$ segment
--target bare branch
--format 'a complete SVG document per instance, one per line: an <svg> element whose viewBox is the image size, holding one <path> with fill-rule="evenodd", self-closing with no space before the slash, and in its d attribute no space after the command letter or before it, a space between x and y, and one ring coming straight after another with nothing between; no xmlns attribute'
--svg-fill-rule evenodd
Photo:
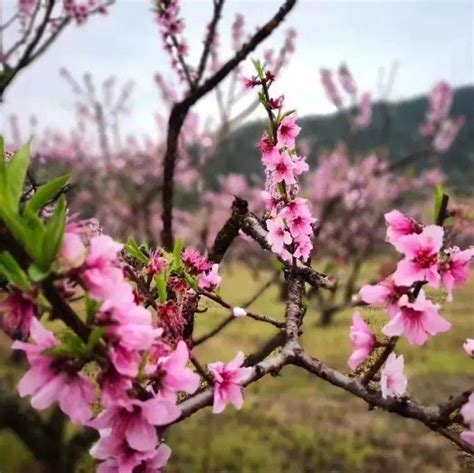
<svg viewBox="0 0 474 473"><path fill-rule="evenodd" d="M203 51L200 60L196 76L194 82L194 86L198 85L202 78L206 67L208 58L211 50L212 44L215 38L218 23L221 18L223 6L224 6L225 0L215 0L214 5L213 17L209 25L208 30L204 44Z"/></svg>

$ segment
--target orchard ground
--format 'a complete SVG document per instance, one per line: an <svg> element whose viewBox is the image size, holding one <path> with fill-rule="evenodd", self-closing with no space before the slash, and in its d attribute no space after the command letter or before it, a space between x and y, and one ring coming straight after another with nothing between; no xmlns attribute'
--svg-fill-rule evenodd
<svg viewBox="0 0 474 473"><path fill-rule="evenodd" d="M168 441L174 455L165 471L169 473L452 473L472 471L456 448L419 424L384 412L370 411L364 403L294 367L286 367L279 376L269 377L247 388L243 411L237 412L230 405L221 416L214 416L208 408L185 422L172 428L168 434ZM409 385L409 393L422 402L436 403L445 400L449 394L469 388L474 381L474 365L461 348L465 338L474 336L474 279L467 286L456 291L453 303L447 304L441 291L436 295L443 304L442 314L454 325L450 332L431 338L424 348L411 347L403 339L397 352L404 354ZM317 326L318 316L311 302L308 312L302 343L310 353L337 368L346 370L350 347L348 336L352 309L338 314L331 327L323 329ZM240 348L248 355L276 330L244 317L233 322L218 336L211 339L197 349L198 358L205 363L217 360L229 361ZM258 281L254 274L241 266L233 266L223 279L222 297L238 307L271 275L261 272ZM0 472L5 473L39 472L32 458L13 434L0 430ZM284 305L279 300L277 287L273 286L251 307L257 312L283 319ZM209 303L209 311L196 315L196 335L204 334L228 314ZM0 338L0 376L13 384L21 373L8 362L10 354L7 339ZM360 311L377 327L381 327L387 317L382 312L364 308ZM94 469L86 458L80 472L89 473Z"/></svg>

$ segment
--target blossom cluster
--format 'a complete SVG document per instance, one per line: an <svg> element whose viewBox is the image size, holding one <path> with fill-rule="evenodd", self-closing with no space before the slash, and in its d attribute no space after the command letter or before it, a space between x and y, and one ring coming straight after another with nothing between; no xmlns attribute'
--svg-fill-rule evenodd
<svg viewBox="0 0 474 473"><path fill-rule="evenodd" d="M372 97L370 92L364 92L358 95L358 86L351 72L345 64L341 64L336 73L338 84L334 78L334 72L326 68L321 70L321 83L328 99L341 111L345 105L345 100L341 92L339 86L349 99L349 105L357 104L353 115L350 115L351 125L354 130L359 130L364 129L370 126L372 122Z"/></svg>
<svg viewBox="0 0 474 473"><path fill-rule="evenodd" d="M450 85L446 81L441 81L434 86L429 96L429 108L426 114L425 121L420 127L420 134L428 139L431 139L433 148L440 153L444 153L448 151L465 122L464 116L459 116L455 118L449 118L453 100L453 91Z"/></svg>
<svg viewBox="0 0 474 473"><path fill-rule="evenodd" d="M198 308L200 292L214 292L221 283L218 264L212 264L196 250L177 246L172 254L159 250L147 250L129 242L125 246L80 221L71 219L66 228L61 248L55 263L55 287L65 301L84 300L86 317L84 324L88 332L88 337L65 328L57 336L46 327L42 315L47 310L40 286L23 291L10 285L8 294L0 307L3 313L2 327L14 340L13 349L25 351L30 367L19 383L19 395L31 397L31 405L37 409L45 409L56 403L72 422L97 429L101 437L91 450L92 457L102 461L97 469L99 473L148 471L157 472L167 463L171 451L161 438L160 428L177 420L182 413L177 400L179 393L193 394L200 386L202 373L194 371L187 366L191 358L192 334L189 330L190 318ZM239 410L243 405L242 385L249 373L250 368L243 368L243 354L239 353L233 361L211 363L205 380L214 387L214 413L221 413L229 401Z"/></svg>
<svg viewBox="0 0 474 473"><path fill-rule="evenodd" d="M283 259L288 260L295 258L305 261L309 259L313 247L312 240L314 219L311 214L307 200L298 196L299 187L298 180L299 176L308 171L309 167L304 156L298 156L296 146L296 138L302 129L296 124L297 116L294 112L282 113L283 98L276 99L270 97L269 90L275 78L271 71L263 71L260 65L256 64L258 75L248 80L248 87L261 86L260 99L269 114L272 129L264 132L257 146L261 152L266 175L265 190L262 195L265 202L266 214L265 223L268 230L267 240L273 252ZM275 109L279 114L274 114Z"/></svg>
<svg viewBox="0 0 474 473"><path fill-rule="evenodd" d="M164 48L170 56L172 68L176 71L180 79L184 81L186 77L182 58L188 54L188 45L183 37L183 33L185 28L184 20L180 16L180 6L178 0L162 1L164 0L156 0L156 19L160 29Z"/></svg>
<svg viewBox="0 0 474 473"><path fill-rule="evenodd" d="M385 215L387 227L387 240L403 257L398 263L395 272L376 285L364 285L360 291L360 296L363 302L382 306L386 309L389 320L382 328L382 334L394 342L401 336L405 337L409 344L420 346L425 344L429 337L449 331L451 324L439 314L440 305L432 302L423 289L425 285L435 288L444 287L447 292L447 300L451 302L453 288L465 284L469 277L469 264L474 258L474 247L462 250L457 247L448 247L445 229L440 225L424 225L410 218L396 209ZM350 334L353 350L348 363L351 368L355 369L369 357L376 348L390 345L378 340L357 311L353 316L353 323ZM406 379L403 373L403 356L397 357L391 352L381 373L381 386L383 396L400 396L406 391Z"/></svg>
<svg viewBox="0 0 474 473"><path fill-rule="evenodd" d="M96 11L103 14L107 13L107 2L99 0L78 1L76 0L63 0L62 4L65 15L72 18L80 25L86 22L90 14ZM18 0L18 10L22 15L29 16L33 15L34 11L38 8L40 3L39 0ZM53 19L53 27L55 25Z"/></svg>

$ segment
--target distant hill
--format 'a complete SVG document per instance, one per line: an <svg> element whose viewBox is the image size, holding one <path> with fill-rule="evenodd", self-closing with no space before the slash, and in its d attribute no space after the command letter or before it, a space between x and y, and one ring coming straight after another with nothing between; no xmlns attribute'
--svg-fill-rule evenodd
<svg viewBox="0 0 474 473"><path fill-rule="evenodd" d="M398 102L378 102L374 104L374 126L357 134L353 144L358 151L365 152L389 146L391 160L395 161L420 147L420 137L417 131L424 118L427 108L427 98L424 96ZM451 116L465 115L467 121L450 151L441 158L442 167L448 176L449 183L456 186L458 190L468 193L472 192L474 180L474 86L458 88L455 92ZM211 183L215 180L216 175L237 172L249 176L254 174L262 175L262 168L255 144L267 124L262 121L254 121L237 129L230 134L223 143L216 158L208 168L208 176ZM302 127L301 138L308 140L312 146L312 152L308 159L309 163L314 165L321 151L333 149L337 143L346 139L349 133L347 122L339 113L332 115L315 115L302 117L299 122ZM429 165L426 161L415 165L418 170Z"/></svg>

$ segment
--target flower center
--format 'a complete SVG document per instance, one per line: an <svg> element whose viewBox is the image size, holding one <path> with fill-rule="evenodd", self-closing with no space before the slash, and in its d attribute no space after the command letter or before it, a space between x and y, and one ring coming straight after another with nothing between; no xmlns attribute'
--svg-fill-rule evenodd
<svg viewBox="0 0 474 473"><path fill-rule="evenodd" d="M418 254L414 260L414 261L417 265L422 267L425 268L431 267L432 265L436 264L437 260L437 254L432 252L430 249L422 249Z"/></svg>

